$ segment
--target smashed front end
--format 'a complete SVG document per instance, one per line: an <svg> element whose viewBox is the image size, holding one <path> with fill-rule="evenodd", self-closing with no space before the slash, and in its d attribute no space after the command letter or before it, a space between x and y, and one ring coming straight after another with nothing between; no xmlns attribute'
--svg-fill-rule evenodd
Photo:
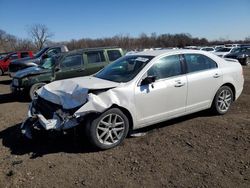
<svg viewBox="0 0 250 188"><path fill-rule="evenodd" d="M79 107L74 108L65 110L59 105L46 100L40 97L36 98L38 99L33 100L29 107L28 116L28 118L22 123L21 127L21 131L26 137L31 139L32 137L32 129L44 130L49 131L49 130L62 131L69 129L76 126L81 122L82 118L80 117L77 118L73 113L79 109Z"/></svg>
<svg viewBox="0 0 250 188"><path fill-rule="evenodd" d="M76 78L57 81L53 82L44 86L37 91L37 98L32 101L29 108L28 117L21 126L21 130L24 135L29 138L32 138L32 129L40 129L48 131L63 131L77 126L83 121L87 114L92 113L100 113L109 108L113 104L120 104L121 101L118 98L117 93L111 89L116 87L120 84L118 83L100 79L93 77L80 77ZM123 101L125 105L128 101Z"/></svg>

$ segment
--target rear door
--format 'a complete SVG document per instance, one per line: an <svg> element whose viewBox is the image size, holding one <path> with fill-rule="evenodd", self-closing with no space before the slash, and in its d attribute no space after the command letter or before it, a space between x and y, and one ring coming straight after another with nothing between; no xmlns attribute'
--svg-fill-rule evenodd
<svg viewBox="0 0 250 188"><path fill-rule="evenodd" d="M210 58L204 55L200 54L184 54L185 62L186 60L187 70L188 91L187 98L187 106L186 110L189 112L192 112L208 108L210 105L214 97L216 92L221 85L222 83L222 78L223 80L222 74L216 62Z"/></svg>
<svg viewBox="0 0 250 188"><path fill-rule="evenodd" d="M81 76L84 71L85 67L84 66L83 56L80 54L73 54L75 55L71 55L64 57L60 62L59 69L56 73L55 71L55 79L57 80L69 78Z"/></svg>
<svg viewBox="0 0 250 188"><path fill-rule="evenodd" d="M122 55L121 50L117 49L110 49L112 50L107 50L107 53L109 61L112 62L116 60L121 57L122 57L123 53Z"/></svg>
<svg viewBox="0 0 250 188"><path fill-rule="evenodd" d="M104 52L103 50L99 51L91 51L85 52L85 58L87 62L86 65L86 73L84 74L90 75L95 73L102 69L107 64L107 60L105 59Z"/></svg>

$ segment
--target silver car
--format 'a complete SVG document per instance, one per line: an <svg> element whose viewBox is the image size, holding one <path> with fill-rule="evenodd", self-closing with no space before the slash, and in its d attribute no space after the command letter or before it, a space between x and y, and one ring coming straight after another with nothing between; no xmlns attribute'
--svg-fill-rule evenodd
<svg viewBox="0 0 250 188"><path fill-rule="evenodd" d="M97 73L93 76L81 77L52 82L46 85L37 91L37 98L33 100L30 106L27 119L22 125L21 130L27 137L32 138L32 133L34 129L51 131L63 131L79 125L84 127L89 140L96 147L102 149L107 149L112 148L120 144L125 138L130 131L188 114L207 109L211 109L214 113L222 115L228 111L231 105L240 95L243 89L244 78L241 65L235 60L226 60L208 52L196 50L157 50L142 52L120 58Z"/></svg>

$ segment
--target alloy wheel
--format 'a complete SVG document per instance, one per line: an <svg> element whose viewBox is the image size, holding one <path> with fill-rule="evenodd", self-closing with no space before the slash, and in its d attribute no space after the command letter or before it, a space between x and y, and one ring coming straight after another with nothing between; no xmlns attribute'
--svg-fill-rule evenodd
<svg viewBox="0 0 250 188"><path fill-rule="evenodd" d="M125 129L125 124L124 120L120 115L111 113L105 116L100 120L97 126L96 131L97 138L100 143L107 145L111 145L117 143L122 137L124 133Z"/></svg>
<svg viewBox="0 0 250 188"><path fill-rule="evenodd" d="M218 97L217 104L218 107L221 112L225 112L228 111L229 108L232 102L232 94L229 90L225 89L223 90L222 90Z"/></svg>

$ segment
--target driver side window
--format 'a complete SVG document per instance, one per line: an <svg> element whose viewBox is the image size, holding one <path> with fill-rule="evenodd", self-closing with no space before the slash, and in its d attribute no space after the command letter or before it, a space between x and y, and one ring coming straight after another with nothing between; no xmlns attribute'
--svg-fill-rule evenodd
<svg viewBox="0 0 250 188"><path fill-rule="evenodd" d="M82 56L80 55L73 55L69 56L66 56L62 62L60 64L60 68L65 69L76 68L80 68L82 66L83 62Z"/></svg>

